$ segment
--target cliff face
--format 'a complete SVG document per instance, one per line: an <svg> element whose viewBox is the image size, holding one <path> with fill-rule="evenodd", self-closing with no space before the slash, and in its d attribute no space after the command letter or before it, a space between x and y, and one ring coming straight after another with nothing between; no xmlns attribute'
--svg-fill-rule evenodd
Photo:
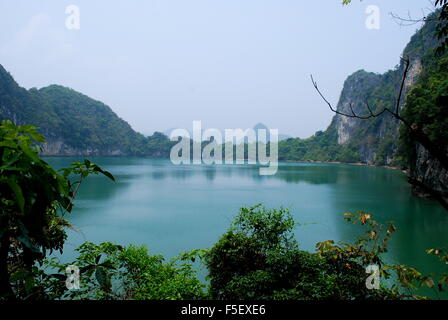
<svg viewBox="0 0 448 320"><path fill-rule="evenodd" d="M366 108L366 98L368 94L381 84L382 76L377 74L365 72L363 69L350 76L345 82L337 108L338 111L347 114L351 114L351 107L357 115L365 115L368 110ZM332 124L336 129L338 136L338 143L342 145L346 144L353 139L363 124L363 120L354 118L347 117L340 115L336 115Z"/></svg>
<svg viewBox="0 0 448 320"><path fill-rule="evenodd" d="M441 83L447 77L440 69L446 68L447 62L437 69L433 65L443 61L443 57L436 57L432 52L439 42L434 38L436 23L429 22L415 34L403 52L403 56L410 59L410 68L404 83L403 97L399 104L400 112L406 114L405 118L412 124L416 123L427 132L431 139L437 142L437 137L443 137L445 128L443 123L444 119L448 119L446 114L448 106L437 109L435 100L431 100L433 96L442 96L446 97L448 88ZM400 127L402 123L386 113L380 117L364 120L339 115L335 115L329 129L337 132L337 142L340 148L356 150L359 161L367 164L382 165L403 165L403 159L398 160L402 155L399 149L400 141ZM404 71L404 61L394 69L382 75L359 71L350 76L346 81L337 106L337 110L346 114L352 114L351 107L357 115L369 115L366 103L375 111L380 111L386 107L395 108L398 94ZM417 143L407 141L414 153L408 160L408 166L411 177L420 181L431 189L443 194L448 194L448 172L424 147ZM436 78L433 85L428 85L427 92L420 88L432 77ZM414 187L414 191L420 195L429 194L419 187ZM411 94L417 87L419 91L417 96ZM446 142L439 141L439 145L446 146ZM423 106L422 101L430 101ZM407 103L407 99L414 99L409 101L414 103ZM424 73L425 79L420 80Z"/></svg>
<svg viewBox="0 0 448 320"><path fill-rule="evenodd" d="M109 149L101 149L88 147L86 148L76 148L66 144L64 140L60 139L47 139L45 143L42 145L42 149L40 153L41 156L73 156L71 157L80 156L129 156L130 154L125 151L118 149L113 150Z"/></svg>
<svg viewBox="0 0 448 320"><path fill-rule="evenodd" d="M357 150L360 162L378 165L395 165L397 155L400 123L389 114L374 119L364 120L349 118L336 114L329 128L337 130L338 144L342 147L347 147ZM347 114L351 114L350 103L357 115L367 115L369 112L366 106L366 101L374 111L380 111L386 107L395 108L396 102L404 71L404 60L395 69L381 75L359 71L350 76L346 81L337 106L337 110ZM438 45L438 41L435 37L437 22L431 21L425 24L412 38L404 50L402 56L410 60L410 66L405 83L403 95L400 105L400 109L404 107L409 90L416 84L428 61L434 59L433 50Z"/></svg>
<svg viewBox="0 0 448 320"><path fill-rule="evenodd" d="M411 177L420 181L427 186L428 186L433 190L443 195L444 199L448 199L448 172L440 163L436 158L435 160L424 147L419 144L416 144L416 155L415 162L410 171ZM416 186L414 186L413 190L417 195L425 197L431 196L428 191Z"/></svg>
<svg viewBox="0 0 448 320"><path fill-rule="evenodd" d="M400 123L387 112L380 117L369 119L352 118L336 114L329 128L335 128L338 138L338 145L357 148L360 162L372 165L393 165L396 157ZM357 116L369 116L368 105L374 112L378 112L386 107L394 109L396 105L396 100L404 71L403 62L398 68L383 75L371 73L361 70L350 76L346 81L337 106L337 110L345 114L352 114L352 110ZM422 71L421 57L414 57L411 61L409 71L405 80L404 95L400 105L400 110L406 102L406 93L413 87Z"/></svg>

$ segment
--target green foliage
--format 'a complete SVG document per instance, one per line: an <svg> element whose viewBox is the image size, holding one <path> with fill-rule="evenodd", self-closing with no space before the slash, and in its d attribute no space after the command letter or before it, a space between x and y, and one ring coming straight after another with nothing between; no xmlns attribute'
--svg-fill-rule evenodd
<svg viewBox="0 0 448 320"><path fill-rule="evenodd" d="M279 155L279 160L308 161L338 162L355 163L360 161L360 156L357 147L353 144L342 146L338 144L338 140L337 133L334 127L330 126L326 131L317 131L314 136L306 139L292 138L280 141L278 145L279 147L278 153Z"/></svg>
<svg viewBox="0 0 448 320"><path fill-rule="evenodd" d="M230 228L206 255L205 262L209 271L210 285L210 294L212 299L314 299L325 293L325 285L329 280L321 272L320 260L313 254L299 250L292 231L295 225L294 221L288 211L284 209L276 210L268 210L260 205L249 208L242 208Z"/></svg>
<svg viewBox="0 0 448 320"><path fill-rule="evenodd" d="M394 225L390 223L385 227L372 219L372 215L364 212L344 213L346 220L354 224L360 223L362 226L366 227L365 236L361 237L352 244L341 242L337 245L331 240L317 243L316 247L320 256L325 260L325 264L328 272L334 275L339 280L334 283L340 299L397 299L399 293L396 287L388 288L383 284L379 290L370 290L366 288L365 281L365 268L369 265L376 265L383 271L385 267L382 257L383 253L387 252L387 246L392 234L397 230ZM382 277L387 280L390 276L389 273L382 272Z"/></svg>
<svg viewBox="0 0 448 320"><path fill-rule="evenodd" d="M427 249L427 254L436 256L439 260L441 262L446 266L446 272L440 275L439 276L437 282L428 277L426 283L425 281L426 286L431 287L435 287L439 293L443 292L447 292L448 286L448 251L445 249Z"/></svg>
<svg viewBox="0 0 448 320"><path fill-rule="evenodd" d="M411 124L423 130L426 136L435 144L443 149L448 147L448 57L447 55L435 61L431 61L420 77L417 83L409 93L406 105L402 112L402 116ZM402 126L401 130L400 145L400 154L409 162L413 162L415 151L415 145L412 141L409 128Z"/></svg>
<svg viewBox="0 0 448 320"><path fill-rule="evenodd" d="M171 149L177 142L173 142L168 139L164 134L159 132L155 132L152 136L147 137L145 147L145 154L150 156L158 158L169 158Z"/></svg>
<svg viewBox="0 0 448 320"><path fill-rule="evenodd" d="M41 263L48 252L56 250L62 251L66 235L64 228L70 225L63 215L72 210L72 203L75 192L75 184L68 179L69 174L76 174L84 178L93 173L101 173L113 178L110 174L86 160L84 164L76 164L71 168L64 169L64 175L59 174L44 161L39 158L36 143L43 143L44 139L33 126L16 126L10 121L2 121L0 125L0 201L2 209L0 215L0 296L7 298L33 296L37 296L40 292L33 292L32 280L30 276L36 263Z"/></svg>
<svg viewBox="0 0 448 320"><path fill-rule="evenodd" d="M59 86L53 85L42 89L34 93L43 97L47 107L53 110L57 116L60 123L59 127L51 128L51 134L61 138L69 145L75 148L83 150L89 149L93 150L97 150L96 154L113 154L115 151L118 154L142 156L156 156L161 149L156 147L170 145L169 139L165 136L160 134L156 134L148 139L133 130L128 123L120 118L107 106L102 103L70 89ZM37 125L47 131L49 130L47 122L43 122L35 125ZM166 150L165 152L159 156L166 156Z"/></svg>
<svg viewBox="0 0 448 320"><path fill-rule="evenodd" d="M54 259L48 260L47 265L61 273L52 275L53 279L57 279L65 272L67 265L77 265L80 269L80 277L81 281L80 290L64 290L65 283L48 281L45 289L50 292L62 292L62 299L77 299L138 300L159 300L200 299L205 298L204 289L205 285L197 279L192 262L203 254L201 249L190 253L185 253L179 257L165 263L163 256L149 254L147 248L143 246L139 247L132 245L124 247L110 243L95 244L87 242L77 249L80 254L76 260L68 264L60 264Z"/></svg>
<svg viewBox="0 0 448 320"><path fill-rule="evenodd" d="M445 53L448 47L448 0L436 0L435 5L440 7L441 8L439 12L440 12L438 19L440 22L437 28L437 36L440 42L441 42L438 48L437 49L437 54L441 55Z"/></svg>
<svg viewBox="0 0 448 320"><path fill-rule="evenodd" d="M287 210L269 210L261 206L242 208L229 229L207 254L205 260L209 271L211 299L300 299L305 300L340 299L395 299L399 297L398 292L384 286L379 290L368 290L365 283L367 278L365 267L371 264L383 265L381 256L385 251L390 236L395 229L390 225L385 236L381 238L382 227L378 223L370 222L372 228L368 232L368 237L361 239L353 245L345 244L335 245L333 241L326 241L317 244L318 253L311 253L300 250L293 234L295 222ZM365 224L371 219L371 215L363 214L358 217Z"/></svg>
<svg viewBox="0 0 448 320"><path fill-rule="evenodd" d="M296 244L292 231L295 226L294 220L288 210L282 208L278 210L275 209L269 210L259 205L249 208L243 207L233 222L230 228L231 233L240 234L253 239L259 243L259 247L266 251L273 248L287 250L295 246Z"/></svg>

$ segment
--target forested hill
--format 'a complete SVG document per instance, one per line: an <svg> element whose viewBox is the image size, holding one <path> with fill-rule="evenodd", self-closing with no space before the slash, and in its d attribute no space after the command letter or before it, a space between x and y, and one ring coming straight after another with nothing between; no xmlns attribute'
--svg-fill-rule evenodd
<svg viewBox="0 0 448 320"><path fill-rule="evenodd" d="M168 157L170 149L172 144L165 135L155 134L150 137L145 137L141 134L134 131L128 123L120 118L106 105L71 89L56 85L52 85L38 90L34 89L27 90L19 86L8 72L0 64L0 119L11 119L17 124L31 124L38 127L48 141L43 147L42 155L74 156L84 155L89 156L135 156Z"/></svg>

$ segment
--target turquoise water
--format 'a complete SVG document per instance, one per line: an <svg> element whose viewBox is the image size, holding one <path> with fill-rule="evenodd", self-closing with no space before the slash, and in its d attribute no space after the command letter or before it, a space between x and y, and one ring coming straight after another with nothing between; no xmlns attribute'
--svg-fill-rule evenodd
<svg viewBox="0 0 448 320"><path fill-rule="evenodd" d="M226 230L240 207L261 203L271 208L283 206L290 209L296 220L307 225L296 228L297 239L303 249L314 250L316 242L330 239L338 241L353 241L361 230L343 220L343 212L363 210L374 214L374 218L379 221L395 221L398 229L391 243L387 259L391 262L407 264L427 272L441 269L442 265L434 258L425 254L425 249L445 246L448 242L448 214L434 201L418 198L412 195L404 174L400 171L380 168L333 164L281 163L276 176L260 176L257 167L245 165L219 166L173 166L169 160L159 160L135 158L96 158L90 159L112 173L116 178L116 183L99 176L90 177L80 189L70 221L80 231L70 232L63 257L70 259L74 256L73 249L85 241L99 242L110 241L120 244L146 244L151 252L172 257L184 251L210 247ZM75 158L46 158L49 163L58 168L68 166Z"/></svg>

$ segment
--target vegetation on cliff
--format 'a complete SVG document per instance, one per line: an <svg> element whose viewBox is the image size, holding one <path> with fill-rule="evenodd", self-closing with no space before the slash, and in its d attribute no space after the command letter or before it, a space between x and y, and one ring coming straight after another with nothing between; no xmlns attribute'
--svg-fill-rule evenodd
<svg viewBox="0 0 448 320"><path fill-rule="evenodd" d="M428 60L425 70L421 75L417 83L408 94L407 104L403 110L402 115L407 121L420 128L428 137L432 142L445 151L448 147L448 55L436 60ZM401 153L403 160L411 164L415 161L416 153L415 145L412 141L408 127L403 126L401 129Z"/></svg>

